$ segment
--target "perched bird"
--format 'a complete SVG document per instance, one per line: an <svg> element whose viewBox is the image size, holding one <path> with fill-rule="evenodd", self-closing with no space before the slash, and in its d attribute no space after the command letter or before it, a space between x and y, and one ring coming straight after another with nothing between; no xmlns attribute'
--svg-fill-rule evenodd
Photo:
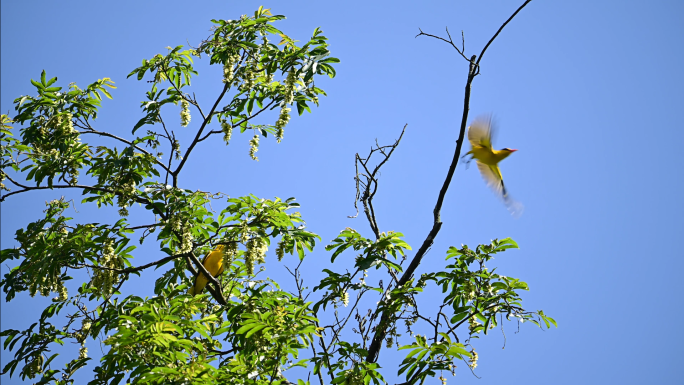
<svg viewBox="0 0 684 385"><path fill-rule="evenodd" d="M209 273L211 273L213 277L219 276L224 270L223 261L223 257L225 245L218 245L215 249L205 256L202 263ZM200 270L195 278L193 287L189 288L188 294L193 295L201 294L208 282L208 278Z"/></svg>
<svg viewBox="0 0 684 385"><path fill-rule="evenodd" d="M471 150L463 156L472 155L470 160L475 159L478 168L487 185L502 199L511 213L516 216L521 215L523 207L520 203L511 198L504 184L503 178L498 164L504 159L517 150L508 148L504 148L500 150L496 150L492 148L492 134L495 129L492 123L491 115L484 115L476 118L468 128L468 139L471 145Z"/></svg>

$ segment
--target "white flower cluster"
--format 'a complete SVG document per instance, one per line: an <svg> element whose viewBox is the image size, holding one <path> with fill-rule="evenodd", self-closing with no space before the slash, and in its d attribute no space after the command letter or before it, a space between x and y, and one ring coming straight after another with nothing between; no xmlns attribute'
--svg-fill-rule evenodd
<svg viewBox="0 0 684 385"><path fill-rule="evenodd" d="M232 242L225 246L222 256L223 258L223 265L225 270L229 270L231 266L235 256L237 255L238 247L238 246L237 242Z"/></svg>
<svg viewBox="0 0 684 385"><path fill-rule="evenodd" d="M129 215L128 207L132 201L132 197L137 191L135 183L132 181L129 182L120 186L118 190L120 194L117 197L117 204L120 208L118 212L120 216L125 217Z"/></svg>
<svg viewBox="0 0 684 385"><path fill-rule="evenodd" d="M65 301L68 297L68 293L66 288L61 280L56 279L52 275L48 276L45 275L38 278L31 283L29 287L29 292L32 297L40 291L41 296L48 296L51 292L55 292L60 295L54 299L57 301Z"/></svg>
<svg viewBox="0 0 684 385"><path fill-rule="evenodd" d="M118 273L114 271L110 269L115 269L121 268L122 263L121 262L113 247L113 239L109 239L104 242L102 252L102 256L99 261L98 265L109 269L107 269L95 269L92 284L102 296L111 294L114 284L118 283Z"/></svg>
<svg viewBox="0 0 684 385"><path fill-rule="evenodd" d="M193 242L194 238L190 229L190 226L183 226L181 236L182 242L181 240L181 245L179 249L179 253L190 253L193 249Z"/></svg>
<svg viewBox="0 0 684 385"><path fill-rule="evenodd" d="M295 87L297 80L296 70L294 68L289 72L285 82L285 89L283 93L285 94L284 103L285 105L292 104L294 100L294 95Z"/></svg>
<svg viewBox="0 0 684 385"><path fill-rule="evenodd" d="M342 302L345 307L347 307L349 303L349 294L346 290L342 296Z"/></svg>
<svg viewBox="0 0 684 385"><path fill-rule="evenodd" d="M65 302L68 298L68 292L67 288L62 284L64 283L60 281L57 285L58 285L58 297L55 298L56 302L57 301Z"/></svg>
<svg viewBox="0 0 684 385"><path fill-rule="evenodd" d="M257 236L253 236L246 242L245 263L246 268L249 274L254 274L254 269L255 263L259 264L265 262L265 255L268 249L266 242L262 238Z"/></svg>
<svg viewBox="0 0 684 385"><path fill-rule="evenodd" d="M181 119L181 126L184 127L188 126L188 125L191 120L191 116L189 110L189 103L187 100L183 99L181 102L181 111L180 115Z"/></svg>
<svg viewBox="0 0 684 385"><path fill-rule="evenodd" d="M44 362L44 357L41 353L34 355L30 356L31 361L27 363L25 367L22 372L27 374L27 377L31 379L35 378L37 374L43 373L42 367Z"/></svg>
<svg viewBox="0 0 684 385"><path fill-rule="evenodd" d="M88 357L87 354L88 350L86 346L82 345L80 349L79 350L79 359L83 359Z"/></svg>
<svg viewBox="0 0 684 385"><path fill-rule="evenodd" d="M471 369L475 369L477 366L477 362L479 358L478 354L475 350L474 347L471 351L472 356L468 365Z"/></svg>
<svg viewBox="0 0 684 385"><path fill-rule="evenodd" d="M221 125L222 131L224 135L223 139L227 146L232 136L232 132L233 128L231 124L224 120L224 121L221 122Z"/></svg>
<svg viewBox="0 0 684 385"><path fill-rule="evenodd" d="M246 66L243 75L243 82L238 89L242 92L247 93L255 86L256 82L255 80L256 76L255 70L250 66Z"/></svg>
<svg viewBox="0 0 684 385"><path fill-rule="evenodd" d="M472 334L475 328L477 328L480 324L477 319L476 316L473 316L468 319L469 324L469 330L471 334ZM479 332L480 331L476 332L479 333Z"/></svg>
<svg viewBox="0 0 684 385"><path fill-rule="evenodd" d="M253 138L249 141L250 145L250 150L249 154L252 159L258 161L258 157L256 155L257 150L258 152L259 142L259 138L258 134L255 134Z"/></svg>
<svg viewBox="0 0 684 385"><path fill-rule="evenodd" d="M75 132L73 125L73 116L70 112L65 114L57 116L57 121L55 127L55 129L60 131L66 134L70 134Z"/></svg>
<svg viewBox="0 0 684 385"><path fill-rule="evenodd" d="M224 75L223 82L229 84L231 84L233 80L234 76L233 69L234 65L239 61L240 57L238 54L234 54L229 56L224 65Z"/></svg>
<svg viewBox="0 0 684 385"><path fill-rule="evenodd" d="M279 117L275 124L276 132L276 138L278 143L280 143L283 137L284 133L284 128L288 123L290 119L290 114L291 108L287 107L282 107Z"/></svg>
<svg viewBox="0 0 684 385"><path fill-rule="evenodd" d="M63 113L52 116L48 119L41 117L41 120L45 122L43 126L36 132L36 140L30 144L34 149L34 153L40 156L44 161L49 162L59 161L60 169L70 176L69 181L70 184L76 184L79 173L78 167L73 160L67 157L61 159L68 152L61 152L54 148L55 143L67 143L69 147L73 147L79 144L80 138L73 125L73 115L70 113Z"/></svg>
<svg viewBox="0 0 684 385"><path fill-rule="evenodd" d="M83 344L86 340L89 334L90 329L92 325L92 323L88 318L84 317L82 321L82 326L80 331L74 334L74 336L79 343Z"/></svg>

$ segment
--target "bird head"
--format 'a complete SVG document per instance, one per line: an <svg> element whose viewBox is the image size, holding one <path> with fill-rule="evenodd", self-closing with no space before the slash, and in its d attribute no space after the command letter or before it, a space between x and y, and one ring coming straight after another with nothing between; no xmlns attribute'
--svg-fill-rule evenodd
<svg viewBox="0 0 684 385"><path fill-rule="evenodd" d="M516 151L517 151L516 149L504 148L499 151L501 161L502 160L506 158L511 154Z"/></svg>

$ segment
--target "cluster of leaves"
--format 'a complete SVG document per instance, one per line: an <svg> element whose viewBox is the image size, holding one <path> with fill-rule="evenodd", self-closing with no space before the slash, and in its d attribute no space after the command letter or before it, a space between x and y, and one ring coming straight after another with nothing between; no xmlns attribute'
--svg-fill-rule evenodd
<svg viewBox="0 0 684 385"><path fill-rule="evenodd" d="M21 129L22 141L8 139L13 135L9 130L3 131L3 150L2 175L6 175L5 168L11 168L15 171L27 172L26 181L34 181L38 186L47 177L47 186L52 187L56 176L59 181L76 184L80 169L90 164L92 152L88 145L80 143L80 134L74 128L74 121L88 121L97 117L97 109L101 104L102 94L111 99L106 87L115 88L109 77L99 80L82 90L72 82L68 92L60 92L63 88L54 85L58 78L47 79L45 71L42 71L40 81L30 80L37 91L38 96L23 96L15 99L17 114L12 120L20 124L28 124ZM3 126L10 120L4 116Z"/></svg>
<svg viewBox="0 0 684 385"><path fill-rule="evenodd" d="M519 319L523 322L528 320L539 325L538 319L544 322L547 328L550 324L557 325L553 319L544 315L543 311L531 313L524 311L518 290L529 290L528 285L518 279L500 275L495 272L496 268L489 272L485 264L492 259L495 254L511 248L518 248L517 244L510 238L499 240L493 240L490 245L478 245L475 250L471 250L465 245L460 248L450 247L447 253L447 259L456 258L455 262L447 266L448 271L436 273L437 283L441 285L443 293L448 293L444 300L447 306L452 306L454 315L449 321L457 327L467 320L471 321L470 335L483 331L486 335L488 330L497 326L496 316L500 314L510 319L511 316ZM476 269L471 269L472 265L476 265ZM478 321L484 322L479 326Z"/></svg>
<svg viewBox="0 0 684 385"><path fill-rule="evenodd" d="M376 330L382 330L388 348L411 349L397 371L413 384L444 370L453 371L457 360L467 360L474 369L477 354L466 349L471 339L497 325L497 315L535 322L556 323L541 312L525 312L518 291L528 289L524 282L487 271L485 264L493 255L518 245L508 238L475 248L449 248L448 257L457 259L444 270L401 279L406 252L412 250L399 232L381 233L373 226L376 239L366 238L351 228L344 229L325 249L331 252L331 264L340 264L342 252L354 252L354 272L324 268L325 277L312 289L322 295L310 302L298 267L292 272L297 288L287 291L271 279L258 278L265 268L267 250L274 241L278 262L287 254L296 255L300 265L320 237L307 230L294 199L262 199L252 195L238 197L181 188L180 173L193 148L216 133L228 144L234 127L254 131L249 153L254 160L260 136L274 135L280 142L293 104L300 115L326 93L315 85L315 76L336 76L326 39L318 28L302 47L271 24L284 18L260 7L253 16L230 20L215 20L212 34L196 48L175 47L144 62L129 74L142 81L151 73L151 88L142 104L143 116L132 128L133 139L127 139L93 126L103 95L109 98L113 82L106 77L82 89L72 83L64 94L43 71L40 81L31 81L39 96L25 96L15 99L16 117L1 116L1 178L20 188L3 195L0 201L19 193L44 189L70 189L84 194L81 203L118 207L121 218L112 224L82 223L64 213L74 204L63 198L48 202L44 217L15 232L16 247L2 250L0 261L15 265L0 281L7 302L26 294L57 295L36 322L24 330L3 329L4 348L15 352L1 372L12 376L19 367L22 380L40 377L39 383L70 384L90 360L87 346L98 340L103 353L90 384L224 384L286 384L304 368L323 384L326 375L332 384L384 383L380 365L368 359L368 342ZM223 69L222 91L207 113L188 91L194 75L193 60L204 56ZM191 123L191 105L200 115L193 141L182 151L174 126L161 117L167 106L181 104L181 128ZM431 282L442 288L445 298L434 319L418 311L417 298ZM124 295L133 275L150 274L150 269L162 270L154 285L154 297ZM80 345L79 353L61 369L54 369L55 348L68 341ZM214 250L222 250L222 271L212 277L200 257ZM123 149L112 146L93 147L80 139L90 133L123 144ZM200 273L208 277L208 294L187 292ZM279 114L275 124L258 124L253 120L264 111L278 108ZM435 334L430 338L414 334L410 327L420 321ZM135 235L159 252L157 256L130 244ZM411 337L409 345L401 347L398 326L403 320ZM139 210L147 223L131 224L128 208ZM358 313L369 293L379 298L365 314ZM370 271L388 280L374 285L366 281ZM13 137L12 121L22 125L19 138ZM73 294L66 289L69 280L79 282ZM159 149L164 141L168 146L167 161ZM145 136L134 136L145 125L148 130ZM84 168L86 182L76 180ZM340 317L339 304L349 309ZM348 333L351 318L358 324ZM323 319L334 317L332 324L324 325ZM268 41L277 34L280 44ZM207 129L214 120L220 127ZM468 335L462 343L458 333Z"/></svg>
<svg viewBox="0 0 684 385"><path fill-rule="evenodd" d="M315 313L332 301L336 306L341 300L346 307L350 291L355 295L355 302L347 316L338 318L331 328L333 336L325 350L312 359L315 364L315 373L326 367L336 383L352 383L363 380L376 382L381 377L376 366L368 367L368 342L374 330L381 327L389 331L384 337L387 347L393 347L395 340L399 350L412 349L399 367L398 374L405 375L406 383L419 383L441 371L453 372L458 361L464 361L473 370L477 365L477 354L467 349L473 339L477 339L480 332L484 333L498 325L497 317L515 318L521 322L530 321L541 327L542 321L547 328L557 323L541 311L529 312L523 308L519 291L528 289L527 284L517 279L500 275L488 270L485 264L496 254L519 246L511 239L494 240L488 245L479 245L473 251L466 246L448 248L447 259L457 258L455 262L447 265L446 270L423 274L418 280L412 279L399 286L396 273L402 272L401 266L387 259L388 254L396 258L412 248L401 239L402 233L384 233L375 241L364 238L357 231L347 228L325 248L332 253L333 262L345 249L357 251L356 272L341 274L325 268L327 275L314 290L328 290L314 306ZM418 311L417 297L431 281L441 289L444 297L433 319ZM381 280L376 287L366 284L366 269L374 266L386 270L392 282L384 288ZM360 336L360 343L351 343L337 338L355 311L358 327L352 330ZM379 301L362 316L356 309L364 295L372 291L379 293ZM402 320L415 342L401 347L397 323ZM431 338L413 333L414 328L435 331ZM391 315L384 325L380 317L383 313ZM359 284L352 281L362 273ZM422 325L414 326L419 321Z"/></svg>

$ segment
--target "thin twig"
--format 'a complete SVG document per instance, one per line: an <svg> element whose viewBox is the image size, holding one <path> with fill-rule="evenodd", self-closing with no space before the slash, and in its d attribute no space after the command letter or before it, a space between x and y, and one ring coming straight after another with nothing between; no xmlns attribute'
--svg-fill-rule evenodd
<svg viewBox="0 0 684 385"><path fill-rule="evenodd" d="M494 35L488 42L483 49L480 54L478 59L477 60L476 64L478 67L478 74L479 72L479 64L485 52L502 30L526 5L532 1L533 0L527 0L507 19L502 25Z"/></svg>
<svg viewBox="0 0 684 385"><path fill-rule="evenodd" d="M105 132L97 131L89 127L86 131L80 131L79 134L96 134L102 136L109 137L118 140L131 146L145 154L150 156L156 161L154 162L168 172L171 170L168 168L153 155L147 151L127 140L112 134Z"/></svg>
<svg viewBox="0 0 684 385"><path fill-rule="evenodd" d="M198 143L204 129L208 123L217 107L226 93L230 87L230 84L226 83L221 93L216 100L209 113L207 118L205 118L202 124L198 130L196 135L193 141L185 152L185 155L182 159L176 170L171 173L173 176L174 181L173 186L177 188L177 178L179 173L183 167L188 158L191 152Z"/></svg>

